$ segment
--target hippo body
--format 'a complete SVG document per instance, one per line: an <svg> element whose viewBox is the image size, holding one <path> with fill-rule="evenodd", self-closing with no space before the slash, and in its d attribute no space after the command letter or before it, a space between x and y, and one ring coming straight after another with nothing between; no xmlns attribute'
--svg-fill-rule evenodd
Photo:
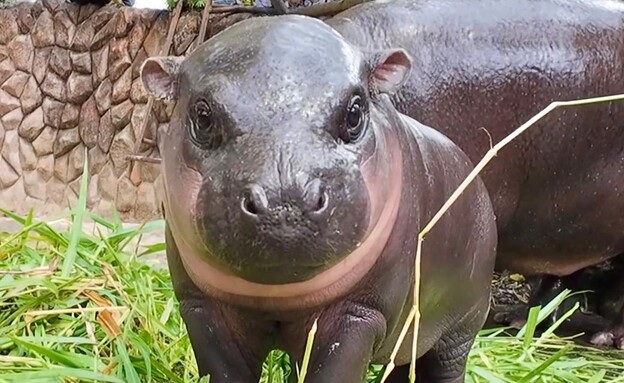
<svg viewBox="0 0 624 383"><path fill-rule="evenodd" d="M362 383L369 363L386 363L413 303L413 281L417 235L474 167L466 155L444 135L396 111L388 97L407 80L412 60L402 49L360 51L322 21L300 15L246 19L212 37L186 58L162 57L147 59L140 72L144 86L155 97L177 101L162 147L167 254L171 275L201 375L210 374L212 383L257 383L267 351L277 348L287 351L300 366L308 331L317 318L318 325L306 383ZM423 245L420 305L421 319L417 358L419 381L431 383L463 383L468 352L487 315L496 248L496 227L493 208L483 182L477 177L428 235ZM412 341L409 331L396 360L397 367L387 382L406 382Z"/></svg>
<svg viewBox="0 0 624 383"><path fill-rule="evenodd" d="M404 48L414 59L414 69L404 87L391 97L397 110L442 132L463 149L475 164L489 149L552 102L624 93L624 2L613 0L394 0L367 3L349 9L326 21L349 41L365 49ZM551 276L548 288L537 289L531 304L545 303L546 294L540 294L553 288L552 281L624 253L624 101L556 109L503 149L481 174L494 204L499 234L497 268L512 270L528 276Z"/></svg>

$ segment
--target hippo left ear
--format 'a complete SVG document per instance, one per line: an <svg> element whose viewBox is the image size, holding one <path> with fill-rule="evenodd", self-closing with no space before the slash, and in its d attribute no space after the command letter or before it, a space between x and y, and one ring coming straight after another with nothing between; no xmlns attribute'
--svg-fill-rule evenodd
<svg viewBox="0 0 624 383"><path fill-rule="evenodd" d="M141 66L140 75L143 85L147 92L156 99L169 100L175 100L178 96L178 81L179 69L184 57L178 56L165 56L163 57L155 57L147 58Z"/></svg>
<svg viewBox="0 0 624 383"><path fill-rule="evenodd" d="M369 57L369 66L371 69L370 78L371 90L375 93L392 93L398 90L398 88L404 84L408 78L411 71L412 64L412 60L409 54L404 49L391 49L373 52Z"/></svg>

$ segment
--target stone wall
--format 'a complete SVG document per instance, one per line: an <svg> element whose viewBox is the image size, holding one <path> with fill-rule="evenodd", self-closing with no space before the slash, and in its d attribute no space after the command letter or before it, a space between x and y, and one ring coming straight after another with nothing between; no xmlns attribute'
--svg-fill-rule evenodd
<svg viewBox="0 0 624 383"><path fill-rule="evenodd" d="M37 216L49 216L76 203L85 155L89 164L89 182L88 209L109 218L114 206L124 220L135 222L160 217L159 200L160 164L136 162L131 171L126 155L133 154L142 120L149 119L138 155L158 158L157 138L167 125L173 105L155 101L151 113L146 117L148 98L138 76L140 67L145 58L161 54L173 12L111 5L102 8L69 4L61 0L46 0L35 3L23 3L0 10L0 206L24 215L33 206ZM201 24L201 13L182 11L169 53L183 56L194 44ZM211 17L207 37L246 16L237 15L229 17Z"/></svg>

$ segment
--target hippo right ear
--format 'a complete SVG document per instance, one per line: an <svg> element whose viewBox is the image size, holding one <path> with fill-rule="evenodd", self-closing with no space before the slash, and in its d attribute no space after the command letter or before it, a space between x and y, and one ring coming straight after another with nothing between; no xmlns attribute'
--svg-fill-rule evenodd
<svg viewBox="0 0 624 383"><path fill-rule="evenodd" d="M180 56L162 56L147 58L142 65L140 74L143 85L147 92L156 99L169 100L175 100L178 96L178 81L179 69L184 57Z"/></svg>
<svg viewBox="0 0 624 383"><path fill-rule="evenodd" d="M398 90L407 80L411 72L412 64L412 57L403 49L389 49L372 52L369 58L369 67L371 71L370 76L371 91L374 93L386 93L391 94Z"/></svg>

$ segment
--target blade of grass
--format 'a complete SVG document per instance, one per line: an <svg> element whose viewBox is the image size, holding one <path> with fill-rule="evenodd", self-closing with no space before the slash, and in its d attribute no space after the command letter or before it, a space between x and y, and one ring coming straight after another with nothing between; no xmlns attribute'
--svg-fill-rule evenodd
<svg viewBox="0 0 624 383"><path fill-rule="evenodd" d="M125 374L125 383L140 383L140 380L138 374L131 361L126 348L125 344L119 339L115 339L116 347L118 353L121 359Z"/></svg>
<svg viewBox="0 0 624 383"><path fill-rule="evenodd" d="M13 342L39 354L43 355L56 362L72 368L88 368L92 362L91 358L86 357L82 355L72 353L57 351L15 338L11 338Z"/></svg>
<svg viewBox="0 0 624 383"><path fill-rule="evenodd" d="M35 379L71 378L76 378L97 382L126 383L126 382L116 377L112 376L80 369L64 368L52 368L47 370L31 371L20 373L3 374L0 378L9 381L15 382L20 381L29 382Z"/></svg>
<svg viewBox="0 0 624 383"><path fill-rule="evenodd" d="M545 370L565 354L571 350L571 346L566 346L566 347L558 351L542 363L536 368L528 373L517 382L519 383L526 383L530 380L538 375Z"/></svg>
<svg viewBox="0 0 624 383"><path fill-rule="evenodd" d="M77 253L78 242L82 233L82 226L84 213L86 209L86 205L88 181L88 155L86 147L85 148L84 161L82 177L80 187L78 202L78 206L75 207L73 220L71 230L71 237L69 245L62 267L62 277L68 278L72 271Z"/></svg>
<svg viewBox="0 0 624 383"><path fill-rule="evenodd" d="M588 381L588 383L600 383L606 374L606 372L603 368L603 370L601 370Z"/></svg>
<svg viewBox="0 0 624 383"><path fill-rule="evenodd" d="M529 348L530 344L533 339L534 334L538 324L538 316L540 311L540 307L538 306L530 309L526 325L527 330L524 335L524 345L523 343L524 348Z"/></svg>

